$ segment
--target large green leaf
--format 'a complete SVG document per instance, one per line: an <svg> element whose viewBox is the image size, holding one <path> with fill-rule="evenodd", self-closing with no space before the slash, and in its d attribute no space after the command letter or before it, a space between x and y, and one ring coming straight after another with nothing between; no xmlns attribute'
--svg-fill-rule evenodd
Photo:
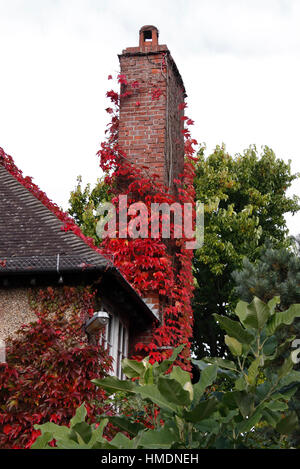
<svg viewBox="0 0 300 469"><path fill-rule="evenodd" d="M196 423L208 418L217 410L218 403L217 399L213 398L208 400L202 401L198 404L196 405L192 411L184 411L184 418L189 422Z"/></svg>
<svg viewBox="0 0 300 469"><path fill-rule="evenodd" d="M271 318L267 325L266 330L266 331L268 335L273 335L277 328L281 326L282 325L291 325L293 322L295 318L300 317L300 304L292 304L288 309L288 310L281 312L276 312Z"/></svg>
<svg viewBox="0 0 300 469"><path fill-rule="evenodd" d="M95 379L91 381L95 384L95 385L100 387L106 391L110 394L112 394L119 391L130 392L128 393L135 392L136 384L131 381L123 381L113 376L108 376L108 377L101 379Z"/></svg>
<svg viewBox="0 0 300 469"><path fill-rule="evenodd" d="M271 315L273 315L275 313L275 309L278 304L280 304L280 296L276 296L269 300L267 304L270 310Z"/></svg>
<svg viewBox="0 0 300 469"><path fill-rule="evenodd" d="M72 430L78 434L83 441L83 442L87 444L90 440L92 435L92 427L88 424L85 422L80 422L73 426Z"/></svg>
<svg viewBox="0 0 300 469"><path fill-rule="evenodd" d="M130 421L127 417L123 416L113 416L109 417L110 424L111 423L122 431L124 431L128 433L133 436L137 435L139 431L143 430L146 427L140 423L134 423Z"/></svg>
<svg viewBox="0 0 300 469"><path fill-rule="evenodd" d="M158 382L158 389L162 396L167 400L179 406L185 406L189 405L191 401L190 397L190 393L184 389L182 385L176 380L165 377L159 377Z"/></svg>
<svg viewBox="0 0 300 469"><path fill-rule="evenodd" d="M172 354L171 357L163 361L157 368L157 372L160 374L162 374L166 372L174 362L182 351L184 349L185 345L184 344L179 346L174 349Z"/></svg>
<svg viewBox="0 0 300 469"><path fill-rule="evenodd" d="M237 304L235 311L236 314L239 318L242 324L244 324L244 319L246 318L247 314L247 309L248 303L244 301L240 300Z"/></svg>
<svg viewBox="0 0 300 469"><path fill-rule="evenodd" d="M121 449L134 449L136 443L135 439L130 439L123 434L123 433L120 432L109 442L107 447Z"/></svg>
<svg viewBox="0 0 300 469"><path fill-rule="evenodd" d="M234 362L222 358L216 357L206 357L202 360L205 362L216 365L221 368L225 368L224 369L236 372L238 371Z"/></svg>
<svg viewBox="0 0 300 469"><path fill-rule="evenodd" d="M49 442L52 441L53 438L51 433L49 432L43 432L36 440L32 446L31 445L31 449L46 449L50 448L48 445Z"/></svg>
<svg viewBox="0 0 300 469"><path fill-rule="evenodd" d="M76 412L73 418L71 419L70 424L71 427L75 426L77 424L85 421L87 413L84 402L79 408L77 408Z"/></svg>
<svg viewBox="0 0 300 469"><path fill-rule="evenodd" d="M268 305L263 302L258 298L254 297L253 301L247 306L247 313L243 319L243 323L245 327L250 327L256 330L262 330L264 326L268 320L271 315L270 309L269 309Z"/></svg>
<svg viewBox="0 0 300 469"><path fill-rule="evenodd" d="M178 410L178 406L172 402L167 398L167 399L161 394L156 385L152 384L148 385L142 386L137 387L137 388L136 392L141 395L144 399L147 399L156 404L161 408L165 410L166 411L173 413L172 414Z"/></svg>
<svg viewBox="0 0 300 469"><path fill-rule="evenodd" d="M136 378L140 377L143 378L146 370L145 364L141 361L131 360L126 358L122 360L122 370L125 375L129 378Z"/></svg>
<svg viewBox="0 0 300 469"><path fill-rule="evenodd" d="M97 428L93 430L91 438L89 442L89 447L92 448L93 448L96 443L103 443L107 441L107 440L103 438L103 433L104 429L109 421L108 418L105 418L101 420Z"/></svg>
<svg viewBox="0 0 300 469"><path fill-rule="evenodd" d="M259 357L257 357L251 364L248 369L248 381L250 385L250 386L254 386L256 383L256 379L258 375L261 358Z"/></svg>
<svg viewBox="0 0 300 469"><path fill-rule="evenodd" d="M261 409L257 409L253 415L249 418L248 419L244 419L242 422L237 425L237 429L238 433L242 433L249 432L256 424L260 422L261 418L263 413Z"/></svg>
<svg viewBox="0 0 300 469"><path fill-rule="evenodd" d="M177 427L174 425L169 425L167 422L163 427L157 430L148 430L142 433L139 441L138 446L143 448L150 449L169 449L173 443L179 440L179 435Z"/></svg>
<svg viewBox="0 0 300 469"><path fill-rule="evenodd" d="M241 356L243 352L243 347L241 343L236 339L227 335L225 335L225 343L228 347L233 355L236 356Z"/></svg>
<svg viewBox="0 0 300 469"><path fill-rule="evenodd" d="M217 377L218 370L218 366L216 365L210 365L205 368L205 369L201 371L200 378L199 382L194 385L194 402L196 403L199 401L207 387L212 385L216 379Z"/></svg>
<svg viewBox="0 0 300 469"><path fill-rule="evenodd" d="M232 320L225 316L221 316L217 314L214 314L214 316L219 323L222 328L226 331L229 336L233 337L242 343L249 344L253 341L253 335L251 334L243 328L239 322Z"/></svg>
<svg viewBox="0 0 300 469"><path fill-rule="evenodd" d="M60 426L52 422L47 422L47 423L40 425L35 425L35 429L39 430L43 433L49 433L52 435L52 439L61 440L69 439L71 429L65 426Z"/></svg>

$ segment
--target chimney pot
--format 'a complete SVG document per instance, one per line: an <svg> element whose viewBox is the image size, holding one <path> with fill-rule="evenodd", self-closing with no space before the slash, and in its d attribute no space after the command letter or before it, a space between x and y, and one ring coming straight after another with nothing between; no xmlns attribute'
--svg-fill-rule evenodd
<svg viewBox="0 0 300 469"><path fill-rule="evenodd" d="M139 45L140 47L143 51L156 49L158 45L158 39L159 33L158 29L154 26L150 25L146 25L141 28L139 34L140 34L140 38Z"/></svg>

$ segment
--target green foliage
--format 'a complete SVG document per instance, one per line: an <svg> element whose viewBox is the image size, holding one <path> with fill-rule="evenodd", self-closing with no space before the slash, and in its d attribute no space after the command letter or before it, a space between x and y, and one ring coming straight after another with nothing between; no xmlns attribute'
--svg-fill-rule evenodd
<svg viewBox="0 0 300 469"><path fill-rule="evenodd" d="M77 187L70 193L69 204L70 204L69 213L74 219L76 223L82 230L83 234L94 239L97 245L101 242L96 233L96 226L99 220L96 211L99 205L104 202L111 200L112 195L110 194L110 190L103 178L98 179L95 187L91 190L91 185L87 184L83 189L82 185L82 179L80 175L77 179Z"/></svg>
<svg viewBox="0 0 300 469"><path fill-rule="evenodd" d="M236 292L244 301L252 301L254 295L266 302L272 302L271 298L276 295L281 298L273 306L275 313L269 323L268 328L271 334L275 333L277 342L281 344L277 351L277 357L286 356L288 353L287 348L291 338L299 337L300 329L300 322L299 318L294 321L297 316L293 303L300 303L300 266L299 237L294 239L294 243L289 249L285 248L277 249L270 243L266 243L262 250L260 257L253 263L248 258L243 261L242 270L233 272L233 277L236 283ZM289 403L290 409L296 411L300 418L300 392L298 391ZM300 434L299 427L292 437L292 441L295 446L300 445Z"/></svg>
<svg viewBox="0 0 300 469"><path fill-rule="evenodd" d="M300 302L300 257L296 249L282 248L278 249L269 242L264 245L258 258L255 262L251 262L248 258L244 259L240 270L234 271L232 275L236 285L235 288L236 294L245 301L251 301L255 295L264 301L268 301L276 295L280 297L281 302L278 309L284 309L295 303Z"/></svg>
<svg viewBox="0 0 300 469"><path fill-rule="evenodd" d="M255 146L251 146L241 154L234 156L228 154L224 146L216 148L212 154L205 158L203 147L198 154L199 160L195 164L196 176L195 181L196 199L205 204L205 241L203 247L196 252L194 258L194 275L196 287L193 305L195 322L194 331L193 350L198 358L208 353L212 356L223 356L226 348L222 331L213 318L214 313L227 317L233 313L239 296L235 293L232 272L240 268L245 255L251 262L259 256L260 248L267 239L271 239L277 248L286 247L289 243L287 236L288 232L284 215L288 213L296 213L299 209L298 197L288 197L287 190L299 175L291 173L290 164L276 157L270 148L264 147L260 156Z"/></svg>
<svg viewBox="0 0 300 469"><path fill-rule="evenodd" d="M279 365L276 360L276 339L273 334L281 325L282 320L273 324L274 306L278 299L267 304L256 298L249 304L243 302L238 304L235 320L225 321L219 316L215 317L227 334L228 342L238 352L236 364L225 359L217 358L209 358L195 362L201 370L200 381L193 386L189 374L173 364L182 348L175 349L171 359L166 362L151 364L148 359L138 362L126 359L123 363L128 378L134 378L133 382L109 377L92 382L111 395L121 390L129 399L133 396L140 396L148 413L152 409L153 418L150 426L145 426L130 417L123 415L101 419L100 430L86 424L84 409L79 409L71 423L70 428L47 424L35 427L43 432L32 448L48 448L51 441L55 439L58 448L124 448L169 449L182 448L186 449L201 448L281 448L286 447L287 436L298 426L298 419L295 411L289 411L288 402L299 386L300 380L300 372L294 371L291 356ZM110 441L103 438L102 433L107 421L119 426L120 432ZM229 383L228 389L218 388L218 381L225 376ZM294 317L300 316L300 303L293 306L292 313ZM269 432L271 436L268 441L263 435Z"/></svg>

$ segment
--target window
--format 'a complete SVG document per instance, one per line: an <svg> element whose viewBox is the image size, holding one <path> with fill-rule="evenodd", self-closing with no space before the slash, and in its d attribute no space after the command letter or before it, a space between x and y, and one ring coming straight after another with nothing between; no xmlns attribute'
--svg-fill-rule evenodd
<svg viewBox="0 0 300 469"><path fill-rule="evenodd" d="M128 331L126 327L123 323L118 316L110 315L110 319L100 340L100 342L108 352L113 359L113 369L111 373L112 375L116 376L120 379L124 379L124 374L122 373L122 369L121 364L123 359L127 357L128 351L128 340L129 336Z"/></svg>

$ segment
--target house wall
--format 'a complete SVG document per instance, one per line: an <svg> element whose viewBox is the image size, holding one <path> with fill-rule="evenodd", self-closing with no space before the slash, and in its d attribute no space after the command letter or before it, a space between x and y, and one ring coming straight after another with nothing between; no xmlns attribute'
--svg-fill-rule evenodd
<svg viewBox="0 0 300 469"><path fill-rule="evenodd" d="M31 322L36 318L35 314L30 310L28 299L28 288L13 288L11 289L0 289L0 340L4 340L9 336L16 332L20 328L22 324Z"/></svg>

